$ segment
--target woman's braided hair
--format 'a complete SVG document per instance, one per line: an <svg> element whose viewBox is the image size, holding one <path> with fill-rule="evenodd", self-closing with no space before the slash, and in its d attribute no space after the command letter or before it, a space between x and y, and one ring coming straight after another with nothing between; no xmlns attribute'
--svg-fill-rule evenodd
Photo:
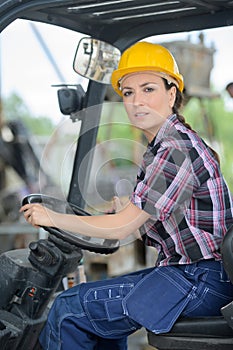
<svg viewBox="0 0 233 350"><path fill-rule="evenodd" d="M176 114L177 117L180 122L186 127L190 130L194 131L195 132L190 125L186 122L184 117L179 113L179 111L183 104L183 95L174 83L170 82L170 84L164 77L163 79L166 90L170 90L174 85L176 88L176 97L174 105L172 109L173 109L173 113ZM208 145L209 148L212 152L215 158L220 165L220 159L218 153L212 148Z"/></svg>

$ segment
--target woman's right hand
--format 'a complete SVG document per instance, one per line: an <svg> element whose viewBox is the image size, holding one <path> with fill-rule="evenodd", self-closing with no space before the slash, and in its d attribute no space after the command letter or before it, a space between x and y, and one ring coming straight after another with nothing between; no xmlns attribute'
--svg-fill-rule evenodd
<svg viewBox="0 0 233 350"><path fill-rule="evenodd" d="M32 203L24 205L20 208L20 212L23 213L25 220L30 224L35 227L45 226L50 227L56 227L55 223L55 219L57 215L57 213L40 204L36 203Z"/></svg>

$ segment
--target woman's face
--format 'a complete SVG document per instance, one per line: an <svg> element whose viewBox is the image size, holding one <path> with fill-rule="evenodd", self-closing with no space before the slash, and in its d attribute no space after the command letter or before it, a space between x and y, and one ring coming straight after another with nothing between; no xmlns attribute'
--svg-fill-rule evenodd
<svg viewBox="0 0 233 350"><path fill-rule="evenodd" d="M123 78L121 85L124 105L131 123L142 130L149 141L152 140L168 116L172 114L172 110L176 96L176 89L173 85L168 91L165 88L164 82L161 77L152 72L140 72L130 74Z"/></svg>

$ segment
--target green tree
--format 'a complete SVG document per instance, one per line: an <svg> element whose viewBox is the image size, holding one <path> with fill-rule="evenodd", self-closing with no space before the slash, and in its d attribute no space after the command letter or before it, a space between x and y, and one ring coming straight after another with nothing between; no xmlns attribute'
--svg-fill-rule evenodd
<svg viewBox="0 0 233 350"><path fill-rule="evenodd" d="M8 98L3 99L3 119L6 121L20 119L32 134L37 135L50 135L53 131L54 125L50 118L43 116L33 116L26 105L23 100L19 95L12 93Z"/></svg>

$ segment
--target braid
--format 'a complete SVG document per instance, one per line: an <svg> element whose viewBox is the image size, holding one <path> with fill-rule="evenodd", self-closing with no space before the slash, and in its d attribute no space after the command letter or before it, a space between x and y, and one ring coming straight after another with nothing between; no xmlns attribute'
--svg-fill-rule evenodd
<svg viewBox="0 0 233 350"><path fill-rule="evenodd" d="M176 114L177 117L180 122L186 127L194 132L196 132L197 131L193 130L191 126L186 122L184 117L180 114L179 115L179 110L181 107L183 103L183 96L181 92L177 89L177 86L173 83L168 83L168 81L166 79L162 78L164 82L166 90L168 90L173 86L175 86L176 88L176 97L174 105L172 109L174 114ZM218 163L219 165L220 163L220 158L218 154L213 148L208 145L209 148L212 152L214 156Z"/></svg>
<svg viewBox="0 0 233 350"><path fill-rule="evenodd" d="M186 122L184 117L178 113L178 110L177 112L173 106L173 113L177 115L178 120L190 130L194 131L195 133L195 130L193 130L189 123Z"/></svg>
<svg viewBox="0 0 233 350"><path fill-rule="evenodd" d="M184 116L183 116L179 113L179 109L182 107L183 103L183 97L182 93L178 90L175 84L174 83L170 83L170 85L166 79L162 79L164 80L166 90L168 90L173 86L175 86L176 88L176 97L174 105L172 109L174 114L176 114L177 117L180 122L184 125L190 130L192 130L195 132L190 125L185 120Z"/></svg>

